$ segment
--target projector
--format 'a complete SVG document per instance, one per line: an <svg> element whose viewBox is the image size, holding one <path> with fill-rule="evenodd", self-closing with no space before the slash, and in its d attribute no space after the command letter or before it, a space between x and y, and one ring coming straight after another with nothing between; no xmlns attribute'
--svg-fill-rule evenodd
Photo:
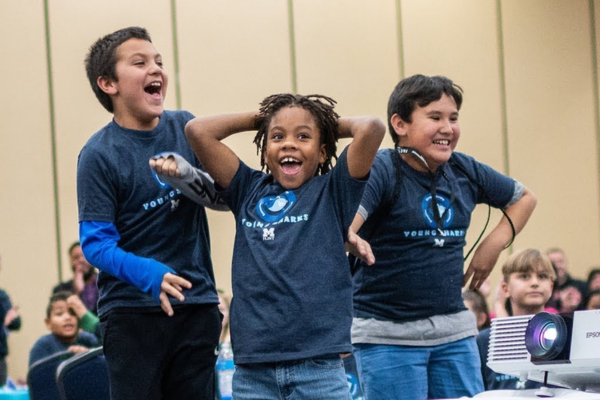
<svg viewBox="0 0 600 400"><path fill-rule="evenodd" d="M544 387L536 391L536 397L563 397L565 389L547 389L546 383L573 390L584 392L600 393L600 309L570 313L552 314L545 312L534 315L493 319L490 334L490 342L488 352L488 367L496 372L517 376L522 380L531 380L544 383Z"/></svg>

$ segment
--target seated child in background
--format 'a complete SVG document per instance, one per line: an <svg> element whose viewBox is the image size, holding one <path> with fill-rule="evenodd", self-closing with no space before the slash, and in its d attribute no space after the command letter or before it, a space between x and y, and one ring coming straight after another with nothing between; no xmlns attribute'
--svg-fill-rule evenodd
<svg viewBox="0 0 600 400"><path fill-rule="evenodd" d="M596 289L588 293L588 295L585 307L586 310L600 310L600 289Z"/></svg>
<svg viewBox="0 0 600 400"><path fill-rule="evenodd" d="M324 96L281 94L267 97L261 104L260 112L218 115L192 120L186 125L186 135L196 154L217 185L223 189L222 195L237 219L232 271L233 299L231 306L231 332L236 369L233 379L233 393L236 400L257 399L266 400L288 398L293 391L294 397L305 399L349 399L350 394L340 353L351 353L350 332L352 317L352 282L344 245L348 228L359 204L373 160L385 132L384 124L375 117L340 118L333 109L334 101ZM268 173L248 168L222 140L234 133L259 130L254 140ZM337 138L354 138L332 167L332 159L336 157ZM155 164L156 171L166 170L170 174L169 160Z"/></svg>
<svg viewBox="0 0 600 400"><path fill-rule="evenodd" d="M543 253L536 249L527 249L513 253L506 261L502 268L503 280L501 284L501 289L508 298L512 312L512 316L519 316L532 315L544 311L545 304L551 296L556 276L549 258ZM485 390L510 389L532 389L541 387L542 383L530 381L520 382L518 377L496 373L487 366L488 351L490 336L490 328L480 332L476 339L480 354L482 374Z"/></svg>
<svg viewBox="0 0 600 400"><path fill-rule="evenodd" d="M59 292L51 296L47 309L45 322L47 327L51 333L43 336L37 340L30 351L29 362L30 367L34 362L59 352L68 350L76 354L83 352L100 345L97 338L91 333L80 331L79 326L79 321L72 309L68 306L67 300L72 293L64 292Z"/></svg>
<svg viewBox="0 0 600 400"><path fill-rule="evenodd" d="M485 297L477 288L472 290L468 289L463 291L463 297L465 305L475 316L478 330L480 331L490 327L490 315Z"/></svg>

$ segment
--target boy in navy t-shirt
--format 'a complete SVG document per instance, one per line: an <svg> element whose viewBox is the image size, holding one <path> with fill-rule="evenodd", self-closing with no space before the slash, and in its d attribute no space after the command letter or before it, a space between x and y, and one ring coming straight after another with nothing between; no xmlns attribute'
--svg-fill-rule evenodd
<svg viewBox="0 0 600 400"><path fill-rule="evenodd" d="M462 285L471 280L471 288L476 288L486 279L502 251L525 225L535 206L536 198L523 185L464 154L454 152L460 136L458 115L462 102L462 89L446 77L415 75L401 81L391 94L388 105L389 130L396 148L381 150L377 155L359 210L350 230L349 243L354 244L353 254L359 258L356 264L352 337L357 364L366 398L410 400L472 396L483 390L475 337L477 330L473 314L465 307L461 294ZM505 210L513 225L504 217L479 245L467 270L463 275L465 237L474 208L481 202Z"/></svg>
<svg viewBox="0 0 600 400"><path fill-rule="evenodd" d="M30 367L35 362L52 355L64 351L70 351L77 354L87 351L91 348L100 346L99 340L92 334L79 329L79 319L67 303L67 299L72 294L68 292L56 292L50 299L47 307L45 323L48 329L51 333L43 336L37 340L30 351L29 362Z"/></svg>
<svg viewBox="0 0 600 400"><path fill-rule="evenodd" d="M90 138L82 150L78 160L77 183L81 243L86 259L100 270L98 281L99 294L98 311L111 384L111 399L214 399L214 378L215 354L221 326L209 246L208 228L204 209L158 178L147 164L149 159L164 152L174 153L195 168L201 167L184 135L185 124L194 117L187 111L163 111L168 78L163 68L162 59L144 28L132 27L114 32L98 40L91 48L86 58L86 69L89 81L99 101L114 117L112 121ZM197 187L199 193L206 195L211 189L206 185ZM211 206L214 196L204 196L205 204Z"/></svg>
<svg viewBox="0 0 600 400"><path fill-rule="evenodd" d="M186 133L192 147L215 182L236 218L236 233L233 258L233 300L231 306L231 332L236 371L233 378L233 392L236 400L255 399L285 399L292 393L302 399L349 399L350 395L340 354L351 352L350 329L352 318L352 295L351 278L344 247L347 231L358 206L373 159L385 132L383 123L374 117L339 118L333 109L334 101L326 97L280 94L268 97L262 102L260 111L198 118L187 124ZM261 155L261 163L268 173L250 169L221 141L230 135L248 130L259 130L254 141ZM334 168L331 161L336 151L336 139L353 136L352 141L339 157ZM169 170L167 162L159 167Z"/></svg>

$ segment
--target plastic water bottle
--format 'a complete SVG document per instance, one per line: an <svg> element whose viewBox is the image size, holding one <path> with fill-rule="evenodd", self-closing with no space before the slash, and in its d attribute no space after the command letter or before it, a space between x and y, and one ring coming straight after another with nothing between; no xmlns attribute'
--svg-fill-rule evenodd
<svg viewBox="0 0 600 400"><path fill-rule="evenodd" d="M222 343L219 352L217 359L217 371L220 395L222 400L232 400L232 380L235 368L233 358L233 354L230 343Z"/></svg>

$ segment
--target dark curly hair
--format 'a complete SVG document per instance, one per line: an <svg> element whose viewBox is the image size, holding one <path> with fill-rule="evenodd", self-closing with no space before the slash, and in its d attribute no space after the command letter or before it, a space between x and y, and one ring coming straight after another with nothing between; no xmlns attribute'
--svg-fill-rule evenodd
<svg viewBox="0 0 600 400"><path fill-rule="evenodd" d="M97 79L101 76L107 77L117 82L116 69L117 58L116 51L119 45L132 38L140 39L152 42L150 36L145 28L137 27L128 27L109 34L99 39L91 46L89 51L85 58L84 62L88 79L97 98L104 108L111 113L115 112L110 96L100 89L97 83Z"/></svg>
<svg viewBox="0 0 600 400"><path fill-rule="evenodd" d="M302 95L286 93L282 94L276 94L266 97L260 104L260 112L257 117L255 126L258 131L253 142L257 147L257 153L261 158L261 166L263 170L269 171L265 163L265 156L267 140L267 134L270 123L274 115L284 107L301 107L310 113L313 117L320 131L320 144L325 144L326 154L326 161L317 168L316 175L325 174L330 171L332 164L332 159L337 159L336 152L337 148L338 124L339 115L334 110L336 101L328 97L321 95Z"/></svg>

